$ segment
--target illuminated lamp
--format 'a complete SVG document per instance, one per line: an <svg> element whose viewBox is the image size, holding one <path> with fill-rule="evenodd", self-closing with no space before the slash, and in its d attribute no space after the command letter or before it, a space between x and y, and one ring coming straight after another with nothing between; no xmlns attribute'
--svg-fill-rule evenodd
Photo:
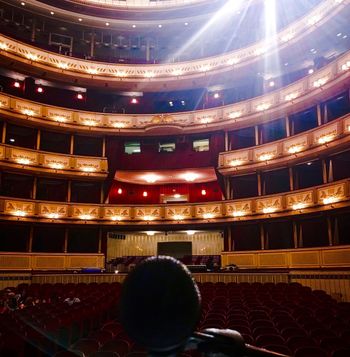
<svg viewBox="0 0 350 357"><path fill-rule="evenodd" d="M15 212L14 210L14 215L21 217L23 217L27 215L27 213L25 211L21 210L16 210Z"/></svg>
<svg viewBox="0 0 350 357"><path fill-rule="evenodd" d="M193 230L187 230L186 233L187 235L191 235L190 236L195 234L195 231Z"/></svg>
<svg viewBox="0 0 350 357"><path fill-rule="evenodd" d="M84 98L84 96L80 93L79 92L76 96L77 99L79 100L83 100Z"/></svg>
<svg viewBox="0 0 350 357"><path fill-rule="evenodd" d="M306 204L299 202L300 203L293 204L292 209L294 210L298 210L302 209L306 207Z"/></svg>
<svg viewBox="0 0 350 357"><path fill-rule="evenodd" d="M191 182L195 181L198 177L198 175L194 173L189 173L191 172L187 173L186 173L182 175L183 179L185 179L185 181L190 182Z"/></svg>
<svg viewBox="0 0 350 357"><path fill-rule="evenodd" d="M48 218L55 219L59 218L59 214L55 213L49 213L47 216Z"/></svg>
<svg viewBox="0 0 350 357"><path fill-rule="evenodd" d="M122 217L120 216L112 216L111 219L113 221L121 221L122 219Z"/></svg>
<svg viewBox="0 0 350 357"><path fill-rule="evenodd" d="M201 195L205 196L207 193L205 189L202 189L201 191Z"/></svg>
<svg viewBox="0 0 350 357"><path fill-rule="evenodd" d="M184 217L181 215L174 215L173 218L175 220L183 220Z"/></svg>
<svg viewBox="0 0 350 357"><path fill-rule="evenodd" d="M15 88L20 88L21 84L20 86L20 82L16 81L15 81L13 85Z"/></svg>
<svg viewBox="0 0 350 357"><path fill-rule="evenodd" d="M214 93L213 97L216 99L220 98L220 94L218 93Z"/></svg>
<svg viewBox="0 0 350 357"><path fill-rule="evenodd" d="M203 213L203 218L208 219L214 218L214 214L210 213L205 213L204 215Z"/></svg>
<svg viewBox="0 0 350 357"><path fill-rule="evenodd" d="M270 207L266 207L268 208L264 208L263 211L264 214L272 213L276 211L276 208Z"/></svg>
<svg viewBox="0 0 350 357"><path fill-rule="evenodd" d="M147 183L155 183L159 178L160 177L154 174L148 174L143 177L144 179Z"/></svg>
<svg viewBox="0 0 350 357"><path fill-rule="evenodd" d="M329 196L323 199L323 204L329 204L334 203L338 201L339 201L339 197L335 196Z"/></svg>
<svg viewBox="0 0 350 357"><path fill-rule="evenodd" d="M145 233L149 236L154 236L156 232L154 231L148 231Z"/></svg>
<svg viewBox="0 0 350 357"><path fill-rule="evenodd" d="M142 195L144 196L142 197L147 197L148 196L148 192L146 191L144 191Z"/></svg>
<svg viewBox="0 0 350 357"><path fill-rule="evenodd" d="M235 211L231 214L235 217L241 217L245 215L245 212L243 211Z"/></svg>
<svg viewBox="0 0 350 357"><path fill-rule="evenodd" d="M122 188L118 188L117 192L119 195L122 194Z"/></svg>
<svg viewBox="0 0 350 357"><path fill-rule="evenodd" d="M43 87L37 87L36 91L39 93L43 93L44 91Z"/></svg>
<svg viewBox="0 0 350 357"><path fill-rule="evenodd" d="M88 220L92 219L92 216L88 214L84 214L78 217L83 220Z"/></svg>
<svg viewBox="0 0 350 357"><path fill-rule="evenodd" d="M138 104L139 102L137 98L132 98L130 102L132 104Z"/></svg>

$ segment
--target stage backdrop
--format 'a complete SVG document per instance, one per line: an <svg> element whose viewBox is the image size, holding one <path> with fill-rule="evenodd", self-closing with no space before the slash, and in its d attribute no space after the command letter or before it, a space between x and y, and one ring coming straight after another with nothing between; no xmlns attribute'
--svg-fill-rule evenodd
<svg viewBox="0 0 350 357"><path fill-rule="evenodd" d="M116 257L127 256L149 256L157 254L157 243L160 242L183 241L192 241L192 255L220 255L223 250L224 238L223 240L221 232L208 232L206 233L196 233L192 235L188 235L185 233L169 233L166 235L163 233L156 233L152 236L144 234L118 234L114 236L117 238L108 238L107 243L107 261L108 261Z"/></svg>

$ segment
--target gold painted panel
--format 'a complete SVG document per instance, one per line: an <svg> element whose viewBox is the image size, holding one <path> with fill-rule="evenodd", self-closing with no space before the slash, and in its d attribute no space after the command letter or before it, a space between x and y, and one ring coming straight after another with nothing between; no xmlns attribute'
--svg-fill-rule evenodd
<svg viewBox="0 0 350 357"><path fill-rule="evenodd" d="M64 218L68 217L68 204L60 204L43 202L38 204L38 211L40 216L42 216L53 219Z"/></svg>
<svg viewBox="0 0 350 357"><path fill-rule="evenodd" d="M24 149L10 148L9 153L10 151L10 160L20 164L27 165L37 165L38 163L38 152L26 150Z"/></svg>
<svg viewBox="0 0 350 357"><path fill-rule="evenodd" d="M46 256L36 255L38 256L33 256L32 267L34 269L64 269L65 267L65 258L64 256L60 256L50 255Z"/></svg>
<svg viewBox="0 0 350 357"><path fill-rule="evenodd" d="M168 219L181 220L188 219L192 219L191 206L171 206L165 208L165 218Z"/></svg>
<svg viewBox="0 0 350 357"><path fill-rule="evenodd" d="M131 219L131 207L119 207L108 206L104 207L104 213L103 218L105 219L109 219L114 221L129 220Z"/></svg>
<svg viewBox="0 0 350 357"><path fill-rule="evenodd" d="M19 216L33 215L34 214L35 204L34 202L18 201L14 200L5 200L4 207L4 213L7 214L11 214Z"/></svg>
<svg viewBox="0 0 350 357"><path fill-rule="evenodd" d="M18 269L31 269L31 256L17 254L19 255L15 255L9 254L11 255L4 254L0 254L0 268L5 270Z"/></svg>
<svg viewBox="0 0 350 357"><path fill-rule="evenodd" d="M258 254L258 263L259 267L284 267L288 266L288 257L287 253L283 252L277 253L268 253L266 252L262 254Z"/></svg>
<svg viewBox="0 0 350 357"><path fill-rule="evenodd" d="M34 103L17 99L15 101L15 110L29 116L41 116L42 112L42 106Z"/></svg>
<svg viewBox="0 0 350 357"><path fill-rule="evenodd" d="M290 252L290 266L293 267L319 267L321 264L319 252L316 250L314 251L310 251Z"/></svg>
<svg viewBox="0 0 350 357"><path fill-rule="evenodd" d="M349 267L350 265L350 249L342 248L344 249L334 250L322 250L321 252L323 260L323 265L326 266L338 266Z"/></svg>

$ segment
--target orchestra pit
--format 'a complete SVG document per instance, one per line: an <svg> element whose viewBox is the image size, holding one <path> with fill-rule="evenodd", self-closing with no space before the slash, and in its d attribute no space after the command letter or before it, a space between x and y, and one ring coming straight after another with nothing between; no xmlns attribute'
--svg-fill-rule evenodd
<svg viewBox="0 0 350 357"><path fill-rule="evenodd" d="M231 356L349 357L350 349L350 0L0 0L0 357L58 357Z"/></svg>

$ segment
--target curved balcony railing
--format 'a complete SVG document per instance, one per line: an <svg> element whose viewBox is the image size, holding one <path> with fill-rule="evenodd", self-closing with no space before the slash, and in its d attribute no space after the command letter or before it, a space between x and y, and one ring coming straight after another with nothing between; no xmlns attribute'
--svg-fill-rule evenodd
<svg viewBox="0 0 350 357"><path fill-rule="evenodd" d="M350 205L350 179L344 180L307 189L280 194L247 199L205 203L137 206L106 205L54 202L48 202L0 197L0 214L2 219L17 220L36 220L59 223L70 222L85 224L92 223L125 225L138 223L150 225L161 224L179 224L184 223L189 224L244 220L261 219L288 215L303 214L320 210L328 210Z"/></svg>
<svg viewBox="0 0 350 357"><path fill-rule="evenodd" d="M349 147L350 137L350 113L348 115L316 128L300 134L282 139L274 142L245 149L223 152L219 154L219 169L220 173L228 175L233 174L241 174L259 169L268 169L275 165L281 165L283 162L289 165L298 161L311 159L316 156L321 152L330 151L336 147L338 151L340 146Z"/></svg>
<svg viewBox="0 0 350 357"><path fill-rule="evenodd" d="M61 176L71 176L90 177L95 179L99 178L103 179L107 177L108 171L108 165L107 158L84 156L70 155L66 154L52 153L0 144L0 167L8 167L28 171L37 171Z"/></svg>
<svg viewBox="0 0 350 357"><path fill-rule="evenodd" d="M202 3L206 2L206 0L159 0L155 1L145 0L75 0L71 1L79 4L86 5L102 7L119 9L121 8L125 9L140 8L151 8L149 9L158 8L164 8L181 6Z"/></svg>
<svg viewBox="0 0 350 357"><path fill-rule="evenodd" d="M307 15L290 25L268 41L261 41L251 46L222 55L199 60L172 64L151 65L124 65L110 64L77 59L39 49L35 47L12 39L0 34L0 54L15 59L29 63L34 66L61 73L93 79L95 81L100 80L112 82L128 81L149 82L176 80L182 80L188 76L195 77L201 77L217 71L231 70L256 60L261 56L272 51L279 50L297 41L307 34L315 30L350 4L350 0L325 0Z"/></svg>
<svg viewBox="0 0 350 357"><path fill-rule="evenodd" d="M37 122L39 120L43 120L45 124L50 124L55 126L70 127L84 131L133 133L152 134L156 131L165 130L165 133L173 132L178 133L203 132L228 128L241 127L259 124L263 116L264 123L281 117L281 112L286 114L307 108L310 102L326 100L330 96L341 92L350 80L350 51L331 63L319 70L290 85L262 96L230 105L211 109L177 113L143 115L127 114L113 114L90 112L84 112L46 105L0 93L0 110L3 114L29 121Z"/></svg>

